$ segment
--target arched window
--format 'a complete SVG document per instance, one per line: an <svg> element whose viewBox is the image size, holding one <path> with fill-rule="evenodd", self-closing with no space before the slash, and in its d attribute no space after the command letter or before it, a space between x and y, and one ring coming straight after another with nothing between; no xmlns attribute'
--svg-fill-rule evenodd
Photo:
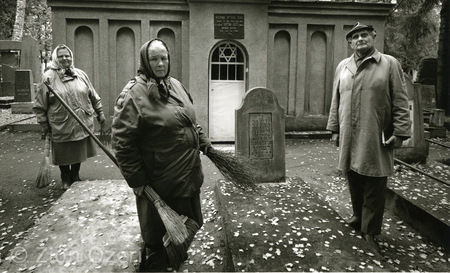
<svg viewBox="0 0 450 273"><path fill-rule="evenodd" d="M213 52L211 60L211 80L230 81L244 81L245 71L245 57L241 49L235 45L231 43L223 43L216 48Z"/></svg>

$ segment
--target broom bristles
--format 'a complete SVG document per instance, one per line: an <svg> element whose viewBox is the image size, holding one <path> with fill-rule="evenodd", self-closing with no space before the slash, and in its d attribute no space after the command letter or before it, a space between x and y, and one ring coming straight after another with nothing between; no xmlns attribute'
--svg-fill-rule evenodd
<svg viewBox="0 0 450 273"><path fill-rule="evenodd" d="M144 191L148 199L154 204L163 223L167 231L170 236L171 240L175 245L179 245L183 244L188 237L188 232L186 226L184 225L183 218L166 204L157 194L150 186L145 186Z"/></svg>
<svg viewBox="0 0 450 273"><path fill-rule="evenodd" d="M36 184L37 188L39 188L46 187L49 183L51 179L51 175L50 162L49 158L46 157L42 163L36 180Z"/></svg>
<svg viewBox="0 0 450 273"><path fill-rule="evenodd" d="M50 184L51 178L51 170L50 165L51 165L49 156L50 146L50 139L48 135L46 137L45 143L44 154L44 158L41 164L36 181L36 187L39 188L45 187Z"/></svg>
<svg viewBox="0 0 450 273"><path fill-rule="evenodd" d="M210 148L207 153L207 157L212 161L225 178L233 183L237 187L244 190L248 190L250 189L256 191L257 187L258 180L256 174L256 169L250 160L244 157L236 156L229 152L220 151L213 148Z"/></svg>
<svg viewBox="0 0 450 273"><path fill-rule="evenodd" d="M174 245L171 241L170 234L166 233L163 238L163 243L166 250L167 256L169 260L169 264L177 271L181 264L187 259L187 252L196 234L200 227L195 221L185 216L183 218L184 223L187 228L189 235L187 239L186 239L184 243L178 246Z"/></svg>

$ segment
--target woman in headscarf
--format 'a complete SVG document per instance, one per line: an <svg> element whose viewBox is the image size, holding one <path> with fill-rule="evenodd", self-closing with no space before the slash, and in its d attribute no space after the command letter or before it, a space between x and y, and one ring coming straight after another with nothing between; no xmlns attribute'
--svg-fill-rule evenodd
<svg viewBox="0 0 450 273"><path fill-rule="evenodd" d="M135 191L137 208L142 237L145 244L141 270L150 271L165 271L169 265L178 270L179 264L167 264L162 239L166 231L161 219L155 207L143 194L143 186L150 185L173 210L192 219L201 227L203 223L200 201L200 188L203 182L203 175L200 158L200 151L206 154L211 143L197 123L192 98L182 84L177 80L169 76L170 68L170 57L168 48L162 40L156 39L146 42L140 49L140 66L136 75L124 88L117 98L112 126L112 146L122 173L128 184Z"/></svg>
<svg viewBox="0 0 450 273"><path fill-rule="evenodd" d="M62 189L68 189L73 182L80 181L79 172L81 165L88 158L96 155L96 151L94 142L90 137L56 97L51 93L45 85L44 81L48 83L57 93L71 108L89 129L94 132L94 117L96 116L102 128L106 120L103 112L100 98L85 72L73 66L73 52L65 45L60 44L52 51L52 59L49 68L44 74L37 90L34 102L33 109L36 115L38 123L43 127L44 134L51 134L52 142L52 159L54 165L58 165L61 172Z"/></svg>

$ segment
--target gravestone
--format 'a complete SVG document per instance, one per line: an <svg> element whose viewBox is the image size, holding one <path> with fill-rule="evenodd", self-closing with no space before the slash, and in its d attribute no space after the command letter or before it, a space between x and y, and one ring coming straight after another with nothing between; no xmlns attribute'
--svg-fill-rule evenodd
<svg viewBox="0 0 450 273"><path fill-rule="evenodd" d="M419 73L417 82L422 84L425 85L436 85L437 75L437 59L435 58L427 58L422 60L421 66L419 70Z"/></svg>
<svg viewBox="0 0 450 273"><path fill-rule="evenodd" d="M4 40L0 40L0 74L1 96L14 96L15 88L15 69L19 68L20 62L20 54L21 46L22 42L18 41Z"/></svg>
<svg viewBox="0 0 450 273"><path fill-rule="evenodd" d="M267 89L263 88L253 88L246 93L243 99L241 106L235 111L236 121L235 140L236 154L242 156L249 158L254 164L258 171L258 178L260 182L285 182L285 122L284 109L280 106L274 93Z"/></svg>
<svg viewBox="0 0 450 273"><path fill-rule="evenodd" d="M427 85L421 84L421 91L422 103L424 110L425 111L429 111L436 108L436 89L435 85Z"/></svg>
<svg viewBox="0 0 450 273"><path fill-rule="evenodd" d="M28 69L16 69L15 76L15 87L14 102L11 106L12 113L29 114L33 113L32 108L32 101L34 100L35 94L32 71Z"/></svg>
<svg viewBox="0 0 450 273"><path fill-rule="evenodd" d="M412 163L421 162L425 163L428 155L429 145L425 138L426 137L425 133L421 94L421 84L413 83L409 76L405 74L405 83L408 95L411 126L411 138L403 142L402 148L395 150L395 157L408 163Z"/></svg>
<svg viewBox="0 0 450 273"><path fill-rule="evenodd" d="M20 69L30 69L32 72L33 78L38 80L42 77L41 57L40 46L37 40L28 36L24 36L22 40L21 46L20 59Z"/></svg>
<svg viewBox="0 0 450 273"><path fill-rule="evenodd" d="M14 96L15 88L15 72L16 68L8 65L1 65L1 74L2 80L0 84L1 84L1 89L2 91L1 96Z"/></svg>
<svg viewBox="0 0 450 273"><path fill-rule="evenodd" d="M445 119L445 110L443 109L431 109L430 114L429 127L425 128L429 133L430 131L430 138L434 138L438 137L441 138L445 138L447 129L444 125Z"/></svg>

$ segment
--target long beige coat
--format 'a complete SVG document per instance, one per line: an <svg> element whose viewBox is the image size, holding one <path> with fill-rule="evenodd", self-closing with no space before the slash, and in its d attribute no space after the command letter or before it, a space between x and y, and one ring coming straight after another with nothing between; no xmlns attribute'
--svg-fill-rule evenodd
<svg viewBox="0 0 450 273"><path fill-rule="evenodd" d="M47 88L43 82L47 81L57 93L71 108L88 128L93 132L94 130L94 117L103 115L103 109L100 97L94 88L86 73L80 69L74 68L74 76L67 76L65 75L61 78L55 70L50 69L45 72L38 87L33 107L38 123L47 123L51 126L52 141L57 143L81 140L90 136L79 124L76 120L66 109L62 104Z"/></svg>
<svg viewBox="0 0 450 273"><path fill-rule="evenodd" d="M354 55L340 62L336 69L333 86L333 91L327 130L339 133L339 147L340 147L338 168L343 171L352 170L362 175L381 177L390 176L393 172L393 149L382 145L381 134L385 132L387 140L392 134L406 139L410 137L410 123L407 91L404 82L404 78L400 63L393 57L376 51L365 59L357 69Z"/></svg>

